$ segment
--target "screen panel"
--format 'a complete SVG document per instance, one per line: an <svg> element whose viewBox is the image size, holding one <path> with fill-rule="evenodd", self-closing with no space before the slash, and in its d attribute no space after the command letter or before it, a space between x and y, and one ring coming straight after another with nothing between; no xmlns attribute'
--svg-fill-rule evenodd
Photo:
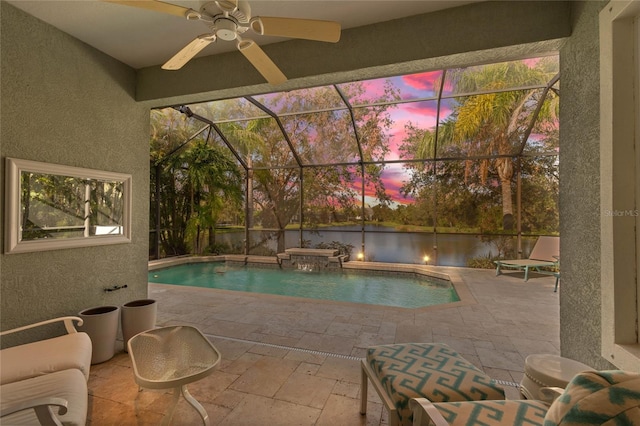
<svg viewBox="0 0 640 426"><path fill-rule="evenodd" d="M321 165L341 163L357 163L360 157L354 130L349 112L345 110L316 112L312 114L301 114L286 116L281 118L284 127L300 160L303 165Z"/></svg>

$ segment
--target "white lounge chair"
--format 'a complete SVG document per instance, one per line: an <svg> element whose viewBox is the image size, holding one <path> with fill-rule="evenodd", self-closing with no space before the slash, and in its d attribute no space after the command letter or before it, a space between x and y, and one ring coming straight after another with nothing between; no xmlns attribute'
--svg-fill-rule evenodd
<svg viewBox="0 0 640 426"><path fill-rule="evenodd" d="M540 236L538 239L528 259L503 260L495 261L496 266L496 276L501 275L501 268L511 268L525 270L524 280L527 281L530 268L542 273L539 268L546 267L554 267L558 265L559 261L559 237ZM560 274L550 272L558 279Z"/></svg>

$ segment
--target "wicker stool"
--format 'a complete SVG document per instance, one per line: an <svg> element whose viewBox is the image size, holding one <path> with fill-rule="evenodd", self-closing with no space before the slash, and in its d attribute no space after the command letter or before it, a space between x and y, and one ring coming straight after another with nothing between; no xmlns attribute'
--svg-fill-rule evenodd
<svg viewBox="0 0 640 426"><path fill-rule="evenodd" d="M368 348L366 358L362 361L361 404L361 414L366 414L367 394L367 379L371 382L388 412L390 426L405 425L412 425L412 412L408 402L412 398L426 398L433 402L463 401L470 400L503 400L505 397L503 389L495 383L485 374L445 344L417 343L375 346Z"/></svg>

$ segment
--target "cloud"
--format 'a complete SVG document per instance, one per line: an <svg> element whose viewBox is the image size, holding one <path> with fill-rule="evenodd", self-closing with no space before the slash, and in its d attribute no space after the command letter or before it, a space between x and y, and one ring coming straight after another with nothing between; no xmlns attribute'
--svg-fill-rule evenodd
<svg viewBox="0 0 640 426"><path fill-rule="evenodd" d="M408 86L414 89L421 91L430 91L435 92L436 88L435 84L442 74L442 71L431 71L422 73L407 75L402 77L402 81Z"/></svg>
<svg viewBox="0 0 640 426"><path fill-rule="evenodd" d="M381 179L385 188L385 192L395 204L411 204L416 200L412 197L406 197L399 192L401 188L409 178L408 173L403 167L402 163L396 163L392 164L387 164L381 175ZM365 186L365 197L369 200L369 204L375 205L379 203L377 199L374 186L368 182ZM357 178L347 186L359 193L362 188L361 178Z"/></svg>
<svg viewBox="0 0 640 426"><path fill-rule="evenodd" d="M421 117L427 116L436 118L435 117L437 113L437 101L421 101L419 102L414 102L402 105L403 107L409 114L414 115Z"/></svg>

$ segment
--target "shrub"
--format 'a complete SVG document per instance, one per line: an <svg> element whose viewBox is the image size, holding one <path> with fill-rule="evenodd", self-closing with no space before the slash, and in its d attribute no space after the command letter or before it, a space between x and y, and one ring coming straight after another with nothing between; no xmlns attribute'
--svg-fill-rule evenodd
<svg viewBox="0 0 640 426"><path fill-rule="evenodd" d="M492 269L496 267L493 261L499 259L499 256L493 256L490 252L485 256L467 259L467 266L472 268L485 269Z"/></svg>
<svg viewBox="0 0 640 426"><path fill-rule="evenodd" d="M340 255L346 255L350 256L354 247L353 245L349 244L345 244L338 241L332 241L331 243L327 243L323 242L316 244L315 248L320 249L337 249Z"/></svg>

